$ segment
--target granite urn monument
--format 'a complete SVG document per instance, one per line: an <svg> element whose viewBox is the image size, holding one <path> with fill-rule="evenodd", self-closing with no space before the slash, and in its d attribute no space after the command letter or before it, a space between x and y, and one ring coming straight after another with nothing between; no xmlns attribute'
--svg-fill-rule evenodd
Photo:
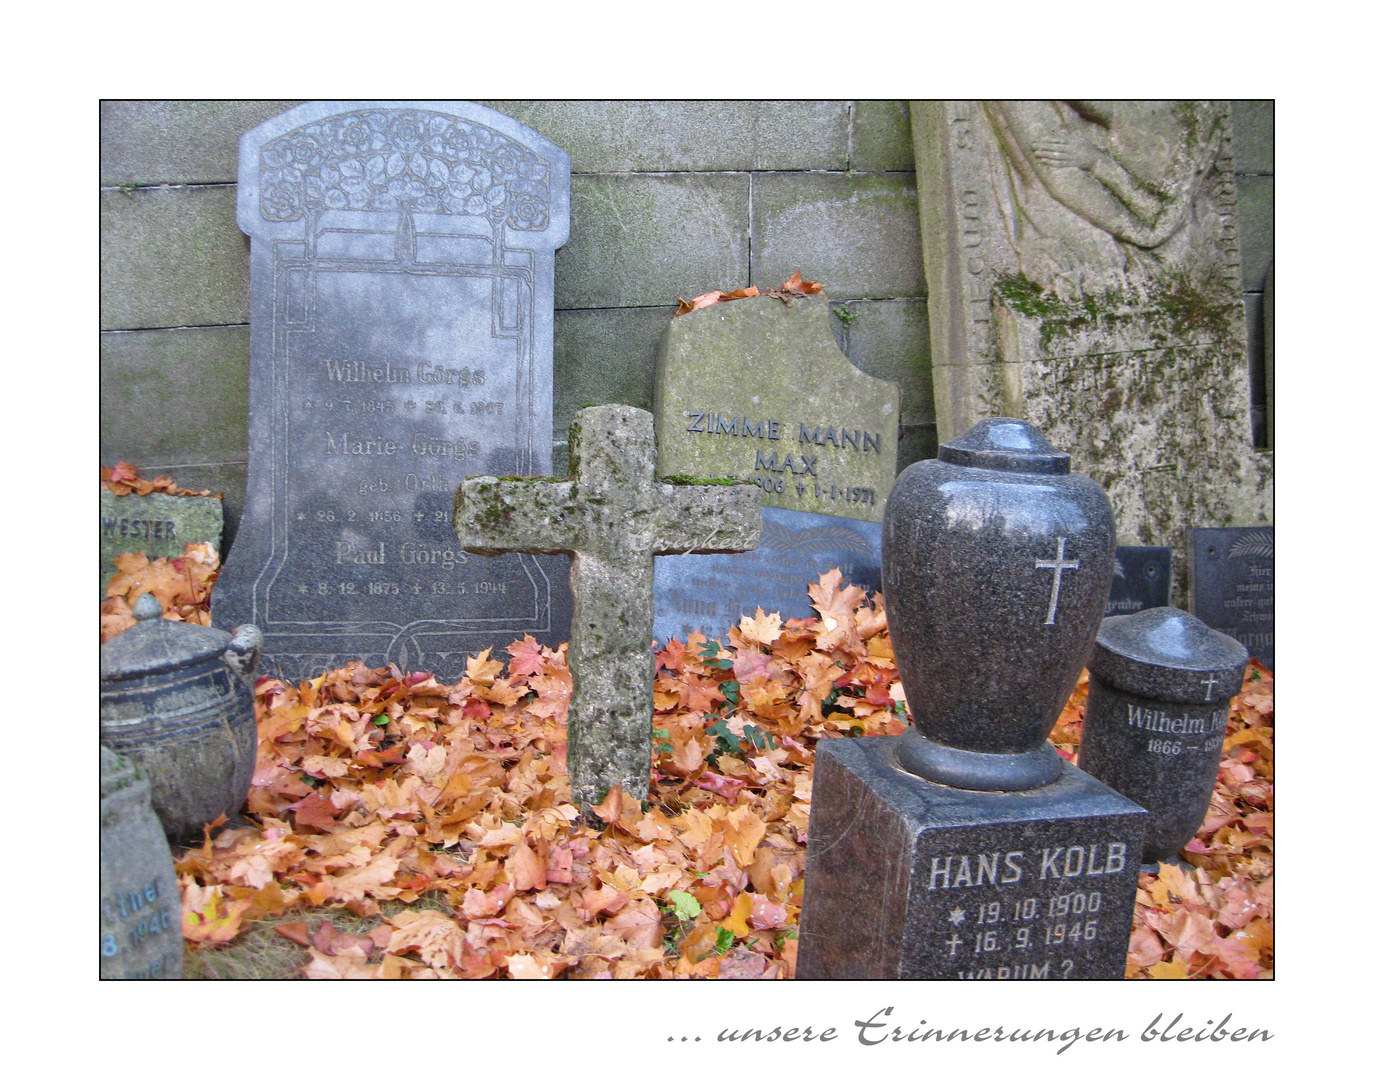
<svg viewBox="0 0 1374 1080"><path fill-rule="evenodd" d="M238 627L232 635L218 629L163 619L161 605L149 592L134 603L135 626L100 646L100 743L138 763L151 784L152 805L169 837L193 843L201 837L202 827L222 815L234 815L243 805L254 773L258 740L253 691L263 636L252 624Z"/></svg>
<svg viewBox="0 0 1374 1080"><path fill-rule="evenodd" d="M1190 589L1192 612L1206 624L1237 640L1250 654L1272 670L1275 662L1274 626L1275 572L1274 528L1257 526L1248 528L1194 529L1191 534L1192 556L1196 570Z"/></svg>
<svg viewBox="0 0 1374 1080"><path fill-rule="evenodd" d="M1160 861L1177 862L1177 854L1196 833L1205 818L1216 782L1232 697L1240 691L1249 654L1241 644L1181 610L1163 607L1103 620L1089 664L1090 686L1078 761L1079 767L1148 810L1142 857L1147 869Z"/></svg>
<svg viewBox="0 0 1374 1080"><path fill-rule="evenodd" d="M893 645L910 712L910 728L898 737L828 740L818 745L798 962L798 978L1071 979L1122 977L1131 925L1144 810L1062 759L1046 740L1082 669L1104 610L1113 571L1115 539L1111 508L1100 486L1069 470L1069 458L1025 421L991 417L940 447L938 459L911 464L899 477L884 519L883 581Z"/></svg>
<svg viewBox="0 0 1374 1080"><path fill-rule="evenodd" d="M451 507L460 479L476 473L539 474L552 470L552 324L554 253L568 236L569 156L539 134L485 107L462 102L327 102L302 105L249 131L240 141L238 224L251 238L250 484L241 526L214 594L213 617L223 627L251 621L265 633L264 673L296 681L354 659L457 679L468 653L530 633L548 642L565 639L569 607L566 558L519 555L480 561L460 549L452 536Z"/></svg>
<svg viewBox="0 0 1374 1080"><path fill-rule="evenodd" d="M568 765L574 800L584 809L599 803L614 785L636 800L647 796L651 761L654 671L651 644L653 621L654 555L744 551L757 545L760 533L759 488L730 480L693 484L660 482L655 476L654 422L651 413L618 404L581 409L569 430L569 479L473 477L464 481L458 493L453 524L464 550L491 557L512 551L565 553L571 555L572 624L568 655L574 686L568 717Z"/></svg>
<svg viewBox="0 0 1374 1080"><path fill-rule="evenodd" d="M721 303L673 318L661 337L657 359L655 413L658 430L659 476L727 477L751 482L763 492L763 536L754 552L703 557L663 556L656 563L654 636L661 643L699 629L709 638L724 638L728 628L760 607L788 618L811 616L807 588L819 575L839 566L847 582L876 590L881 584L881 518L896 475L899 387L858 370L835 344L824 295L783 300L768 295Z"/></svg>
<svg viewBox="0 0 1374 1080"><path fill-rule="evenodd" d="M1273 453L1255 448L1250 421L1252 399L1243 310L1229 103L1220 101L935 101L913 102L911 112L929 304L938 435L945 440L991 414L1024 417L1108 491L1122 544L1172 547L1175 553L1175 605L1188 595L1187 529L1273 522Z"/></svg>

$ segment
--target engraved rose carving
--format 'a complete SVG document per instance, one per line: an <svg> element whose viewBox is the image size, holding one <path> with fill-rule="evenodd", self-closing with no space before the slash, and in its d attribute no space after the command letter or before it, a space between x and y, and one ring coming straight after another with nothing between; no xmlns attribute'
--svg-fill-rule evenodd
<svg viewBox="0 0 1374 1080"><path fill-rule="evenodd" d="M266 220L295 220L311 209L397 210L404 207L419 212L483 215L496 224L504 221L513 229L535 231L548 227L548 162L496 131L468 121L421 110L373 111L334 117L289 133L262 147L261 211Z"/></svg>

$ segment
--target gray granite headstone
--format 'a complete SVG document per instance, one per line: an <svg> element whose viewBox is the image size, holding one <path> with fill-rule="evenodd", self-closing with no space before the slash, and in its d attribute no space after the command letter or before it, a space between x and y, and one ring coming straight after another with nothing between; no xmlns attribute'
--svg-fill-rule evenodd
<svg viewBox="0 0 1374 1080"><path fill-rule="evenodd" d="M723 640L742 615L753 616L759 608L787 619L814 616L807 587L833 568L840 569L844 582L876 591L881 589L881 525L873 522L763 507L760 546L753 551L729 555L661 556L655 559L654 638L662 645L672 638L684 641L691 632L699 631L709 639Z"/></svg>
<svg viewBox="0 0 1374 1080"><path fill-rule="evenodd" d="M118 572L112 561L116 556L128 552L141 552L150 559L182 556L186 543L209 543L219 552L223 527L222 499L212 496L177 496L160 493L118 495L103 490L100 494L100 586L102 599L109 583Z"/></svg>
<svg viewBox="0 0 1374 1080"><path fill-rule="evenodd" d="M663 333L658 350L655 410L658 430L658 475L739 478L753 483L762 490L764 533L755 552L706 558L665 556L656 561L654 633L660 642L699 630L711 638L721 638L741 614L753 615L759 607L787 618L812 615L806 586L838 565L848 583L880 588L881 518L895 478L899 396L896 385L860 372L835 344L823 295L789 301L763 296L717 304L673 319Z"/></svg>
<svg viewBox="0 0 1374 1080"><path fill-rule="evenodd" d="M450 517L461 478L474 474L548 474L552 459L552 324L554 251L568 238L569 156L535 131L471 102L314 102L291 110L242 136L237 221L251 239L250 487L238 535L212 599L216 625L253 623L266 635L262 672L296 680L354 659L457 678L469 653L529 633L549 643L566 639L568 621L567 558L516 554L497 561L474 558L455 543Z"/></svg>
<svg viewBox="0 0 1374 1080"><path fill-rule="evenodd" d="M1170 601L1172 549L1165 547L1117 546L1116 560L1106 612L1107 616L1123 615L1168 605Z"/></svg>
<svg viewBox="0 0 1374 1080"><path fill-rule="evenodd" d="M1075 686L1107 601L1115 545L1111 509L1100 486L1069 469L1069 458L1025 421L992 417L940 446L938 459L911 464L898 478L884 520L883 583L894 651L912 722L899 737L829 740L817 747L805 894L799 929L798 978L1021 979L1121 978L1131 929L1144 810L1058 756L1045 739Z"/></svg>
<svg viewBox="0 0 1374 1080"><path fill-rule="evenodd" d="M584 809L597 803L617 784L629 798L643 799L648 793L653 708L652 605L656 554L734 552L755 548L760 535L759 488L739 482L665 483L654 478L654 417L630 406L606 405L580 409L569 431L569 475L567 480L478 477L465 480L459 491L453 523L464 549L487 556L513 551L570 553L573 614L568 656L575 684L569 709L567 759L574 800Z"/></svg>
<svg viewBox="0 0 1374 1080"><path fill-rule="evenodd" d="M1237 642L1178 609L1165 607L1103 619L1089 664L1090 685L1078 766L1148 810L1142 859L1147 864L1177 860L1177 852L1193 837L1205 818L1215 784L1227 726L1230 700L1241 688L1249 652Z"/></svg>
<svg viewBox="0 0 1374 1080"><path fill-rule="evenodd" d="M1192 558L1197 570L1191 583L1192 613L1208 625L1235 639L1266 666L1272 670L1275 658L1274 641L1274 530L1272 526L1255 526L1246 528L1193 529L1191 534Z"/></svg>

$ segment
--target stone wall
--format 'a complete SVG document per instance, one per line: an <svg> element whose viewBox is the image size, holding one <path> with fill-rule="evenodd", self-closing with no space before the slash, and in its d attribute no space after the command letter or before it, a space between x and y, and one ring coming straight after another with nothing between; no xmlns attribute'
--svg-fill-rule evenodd
<svg viewBox="0 0 1374 1080"><path fill-rule="evenodd" d="M571 240L557 255L554 376L555 468L565 467L568 420L584 404L620 403L652 409L655 349L678 301L716 288L775 287L794 271L826 284L836 341L859 369L902 384L900 466L936 452L925 287L907 103L886 101L575 102L483 101L565 147L572 157ZM151 475L163 471L184 486L225 492L226 544L231 541L245 493L247 456L248 242L234 221L238 135L299 102L104 102L101 107L101 464L127 459ZM1253 354L1261 359L1262 286L1272 254L1273 103L1237 102L1235 114L1243 267Z"/></svg>

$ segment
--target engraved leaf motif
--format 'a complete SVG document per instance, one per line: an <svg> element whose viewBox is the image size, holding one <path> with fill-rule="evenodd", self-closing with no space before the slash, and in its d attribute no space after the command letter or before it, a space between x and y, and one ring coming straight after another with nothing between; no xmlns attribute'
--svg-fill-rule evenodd
<svg viewBox="0 0 1374 1080"><path fill-rule="evenodd" d="M393 178L398 177L405 171L407 162L405 156L399 152L394 152L387 157L385 164L385 172L387 177Z"/></svg>
<svg viewBox="0 0 1374 1080"><path fill-rule="evenodd" d="M445 183L449 180L450 170L447 164L440 157L435 157L429 161L429 172L438 182Z"/></svg>
<svg viewBox="0 0 1374 1080"><path fill-rule="evenodd" d="M369 159L366 164L366 175L368 180L375 184L379 184L385 180L387 175L387 162L380 154Z"/></svg>
<svg viewBox="0 0 1374 1080"><path fill-rule="evenodd" d="M1272 534L1260 532L1244 534L1234 542L1228 552L1228 558L1235 558L1248 556L1274 558L1274 543Z"/></svg>
<svg viewBox="0 0 1374 1080"><path fill-rule="evenodd" d="M1126 574L1124 567L1119 557L1114 560L1115 565L1114 570L1114 576L1125 578Z"/></svg>

